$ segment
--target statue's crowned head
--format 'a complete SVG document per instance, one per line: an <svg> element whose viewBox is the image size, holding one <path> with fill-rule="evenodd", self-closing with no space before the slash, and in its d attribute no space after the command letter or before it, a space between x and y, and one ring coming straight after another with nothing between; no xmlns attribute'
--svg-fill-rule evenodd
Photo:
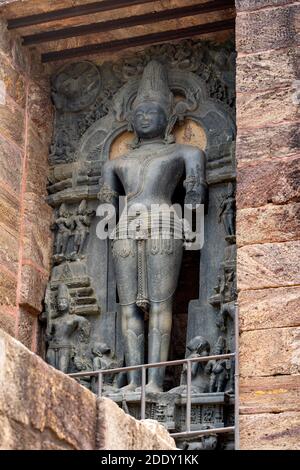
<svg viewBox="0 0 300 470"><path fill-rule="evenodd" d="M133 127L139 139L151 139L165 136L168 123L172 111L173 103L173 95L168 84L168 75L166 70L162 64L152 59L145 68L140 82L137 94L132 106L133 114Z"/></svg>
<svg viewBox="0 0 300 470"><path fill-rule="evenodd" d="M57 297L57 306L58 312L62 315L70 310L70 296L68 288L65 284L61 283L63 284L59 284L58 288Z"/></svg>

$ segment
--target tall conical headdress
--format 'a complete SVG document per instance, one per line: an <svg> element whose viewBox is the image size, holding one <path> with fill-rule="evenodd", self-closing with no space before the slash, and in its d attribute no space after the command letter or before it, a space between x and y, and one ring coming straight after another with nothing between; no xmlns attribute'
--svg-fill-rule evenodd
<svg viewBox="0 0 300 470"><path fill-rule="evenodd" d="M145 101L153 101L159 103L168 116L171 112L173 100L173 95L168 84L168 76L165 68L159 61L152 60L147 65L144 70L139 86L136 98L133 104L133 109Z"/></svg>
<svg viewBox="0 0 300 470"><path fill-rule="evenodd" d="M69 292L67 285L62 283L63 284L59 284L58 289L57 295L57 299L70 299Z"/></svg>

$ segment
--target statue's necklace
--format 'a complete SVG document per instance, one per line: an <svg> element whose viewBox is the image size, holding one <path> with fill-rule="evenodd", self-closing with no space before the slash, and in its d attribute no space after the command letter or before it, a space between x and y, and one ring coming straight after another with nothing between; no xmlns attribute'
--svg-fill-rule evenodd
<svg viewBox="0 0 300 470"><path fill-rule="evenodd" d="M146 144L141 153L140 151L141 149L138 150L130 155L125 155L121 158L124 159L139 159L143 158L145 160L149 158L149 157L153 158L166 154L166 151L176 144L172 143L173 144L166 145L164 144L163 148L159 148L157 151L149 149L145 150ZM152 143L152 141L151 144L147 144L149 145L153 144Z"/></svg>

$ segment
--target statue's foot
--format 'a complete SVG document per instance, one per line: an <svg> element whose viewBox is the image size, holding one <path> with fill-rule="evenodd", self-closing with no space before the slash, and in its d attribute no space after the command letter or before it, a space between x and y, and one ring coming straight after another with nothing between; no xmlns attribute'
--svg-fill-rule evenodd
<svg viewBox="0 0 300 470"><path fill-rule="evenodd" d="M150 382L146 385L145 389L146 393L159 393L163 392L163 388L158 386L157 384L153 382ZM139 387L135 391L141 393L142 389L143 388Z"/></svg>
<svg viewBox="0 0 300 470"><path fill-rule="evenodd" d="M132 392L136 391L137 387L137 384L136 384L132 382L125 386L121 387L118 391L120 393Z"/></svg>

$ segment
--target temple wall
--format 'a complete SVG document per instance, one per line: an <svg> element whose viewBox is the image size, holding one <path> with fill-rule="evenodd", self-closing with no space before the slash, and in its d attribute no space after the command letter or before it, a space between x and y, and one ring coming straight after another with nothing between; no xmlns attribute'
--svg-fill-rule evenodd
<svg viewBox="0 0 300 470"><path fill-rule="evenodd" d="M300 163L299 142L299 99L297 104L294 81L299 78L299 34L296 30L300 12L299 2L266 0L237 0L236 46L238 51L237 68L237 188L237 229L238 263L239 315L240 336L239 340L240 366L240 444L242 449L299 449L300 411L299 407L300 363L300 271L300 240L299 167Z"/></svg>
<svg viewBox="0 0 300 470"><path fill-rule="evenodd" d="M5 23L3 21L0 25L0 327L17 338L33 351L38 351L38 339L37 316L41 311L45 288L49 274L50 253L52 245L52 234L50 230L52 211L45 202L48 164L48 149L52 131L53 115L49 91L49 81L43 74L39 64L39 58L21 46L20 41L7 31Z"/></svg>
<svg viewBox="0 0 300 470"><path fill-rule="evenodd" d="M152 420L138 421L128 415L109 399L104 398L97 400L95 395L68 377L49 366L40 358L26 349L22 344L0 330L0 450L144 450L166 450L176 449L174 441L162 426Z"/></svg>

